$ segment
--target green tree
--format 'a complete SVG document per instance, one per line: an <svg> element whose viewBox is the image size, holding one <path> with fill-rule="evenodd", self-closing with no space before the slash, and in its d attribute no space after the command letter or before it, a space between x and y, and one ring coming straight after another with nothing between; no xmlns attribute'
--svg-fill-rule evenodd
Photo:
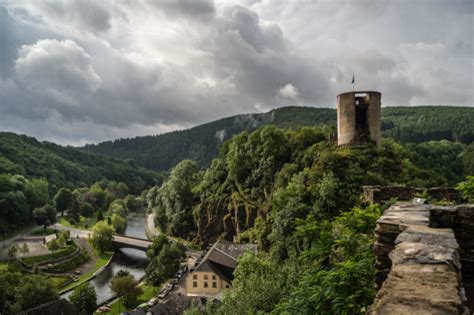
<svg viewBox="0 0 474 315"><path fill-rule="evenodd" d="M20 251L23 255L24 258L25 256L25 255L29 253L30 249L29 251L29 247L27 243L25 241L20 247L19 249Z"/></svg>
<svg viewBox="0 0 474 315"><path fill-rule="evenodd" d="M53 253L57 250L61 248L61 244L60 244L59 240L55 239L53 240L51 240L48 244L48 249L50 249Z"/></svg>
<svg viewBox="0 0 474 315"><path fill-rule="evenodd" d="M61 188L57 193L54 198L54 203L56 207L57 212L61 212L61 215L64 216L64 211L68 209L68 207L70 207L72 200L72 191L66 188Z"/></svg>
<svg viewBox="0 0 474 315"><path fill-rule="evenodd" d="M79 222L80 220L80 214L81 210L79 201L78 201L76 196L73 195L71 202L71 204L69 214L69 218L76 222Z"/></svg>
<svg viewBox="0 0 474 315"><path fill-rule="evenodd" d="M199 175L196 161L184 160L173 169L169 178L162 186L159 190L156 199L157 205L155 209L156 215L159 225L165 232L182 237L194 228L193 220L193 207L196 201L196 196L193 191L194 186L198 183Z"/></svg>
<svg viewBox="0 0 474 315"><path fill-rule="evenodd" d="M179 244L174 243L170 245L168 244L163 246L159 254L153 259L151 261L147 268L147 276L149 281L154 284L157 285L161 284L162 282L171 277L178 271L181 261L184 257L184 252Z"/></svg>
<svg viewBox="0 0 474 315"><path fill-rule="evenodd" d="M136 306L138 296L143 293L142 289L137 286L139 281L136 281L132 275L117 274L112 278L110 288L111 286L112 291L118 295L123 297L124 305L128 308L132 308Z"/></svg>
<svg viewBox="0 0 474 315"><path fill-rule="evenodd" d="M161 251L165 245L169 245L169 242L166 236L162 234L160 234L154 238L153 241L152 245L149 246L146 253L148 260L151 260L159 255Z"/></svg>
<svg viewBox="0 0 474 315"><path fill-rule="evenodd" d="M467 176L466 180L462 182L461 182L456 186L456 190L460 191L462 195L462 197L469 201L470 203L474 203L474 176Z"/></svg>
<svg viewBox="0 0 474 315"><path fill-rule="evenodd" d="M10 246L8 252L8 257L9 257L11 261L15 260L18 252L18 247L14 244Z"/></svg>
<svg viewBox="0 0 474 315"><path fill-rule="evenodd" d="M97 213L97 221L101 221L105 219L104 218L102 210L99 210Z"/></svg>
<svg viewBox="0 0 474 315"><path fill-rule="evenodd" d="M26 183L25 188L25 195L28 201L31 210L43 206L49 202L49 186L48 182L44 179L33 179Z"/></svg>
<svg viewBox="0 0 474 315"><path fill-rule="evenodd" d="M44 230L46 233L47 226L55 223L56 221L56 210L52 206L48 204L40 208L36 208L33 212L33 214L36 224L41 225L43 225Z"/></svg>
<svg viewBox="0 0 474 315"><path fill-rule="evenodd" d="M271 312L279 301L288 295L291 289L295 284L295 280L296 273L290 266L259 258L252 254L246 253L240 259L234 274L235 278L232 283L233 289L224 293L223 306L220 310L222 314L244 314L267 313Z"/></svg>
<svg viewBox="0 0 474 315"><path fill-rule="evenodd" d="M82 216L87 217L91 217L94 213L94 209L92 205L90 203L86 202L87 203L83 203L80 207L80 212Z"/></svg>
<svg viewBox="0 0 474 315"><path fill-rule="evenodd" d="M97 297L96 292L94 288L90 283L86 283L76 288L73 292L69 298L70 300L76 307L81 313L93 314L97 306Z"/></svg>
<svg viewBox="0 0 474 315"><path fill-rule="evenodd" d="M91 242L92 242L93 246L103 252L107 251L111 249L113 239L114 229L104 221L100 221L95 224L92 230L93 230Z"/></svg>
<svg viewBox="0 0 474 315"><path fill-rule="evenodd" d="M112 225L116 232L118 233L122 233L125 231L126 225L126 219L121 216L117 214L113 214L111 218Z"/></svg>
<svg viewBox="0 0 474 315"><path fill-rule="evenodd" d="M33 276L24 277L21 282L18 286L15 291L15 298L17 302L20 306L22 310L27 310L45 303L53 301L59 298L57 290L51 281L42 276L36 275L31 275Z"/></svg>

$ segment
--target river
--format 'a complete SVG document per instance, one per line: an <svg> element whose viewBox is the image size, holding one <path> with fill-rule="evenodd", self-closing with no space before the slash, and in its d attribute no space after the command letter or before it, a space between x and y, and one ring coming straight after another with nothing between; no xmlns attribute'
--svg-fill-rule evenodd
<svg viewBox="0 0 474 315"><path fill-rule="evenodd" d="M101 304L107 301L113 297L113 293L110 288L111 278L120 270L126 270L137 279L141 278L145 275L146 261L146 256L145 252L139 250L124 248L116 252L109 266L105 269L90 282L96 291L97 297L97 303ZM147 220L144 215L133 214L127 217L127 226L124 235L147 239L144 228ZM65 297L69 296L70 292L69 292L62 296Z"/></svg>

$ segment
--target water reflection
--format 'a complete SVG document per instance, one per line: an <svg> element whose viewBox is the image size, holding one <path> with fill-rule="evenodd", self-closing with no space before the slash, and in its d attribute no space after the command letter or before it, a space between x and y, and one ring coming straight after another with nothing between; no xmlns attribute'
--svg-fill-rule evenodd
<svg viewBox="0 0 474 315"><path fill-rule="evenodd" d="M122 249L116 253L110 265L94 279L91 282L95 289L97 294L97 300L98 304L102 303L110 299L114 295L110 288L111 278L120 270L126 270L137 279L142 278L145 273L144 269L146 266L146 257L143 251L132 249Z"/></svg>
<svg viewBox="0 0 474 315"><path fill-rule="evenodd" d="M105 302L113 297L113 293L110 288L111 278L120 270L126 270L137 279L141 278L145 275L146 261L146 256L145 252L134 249L124 248L117 251L113 259L107 268L100 273L97 277L90 281L96 291L98 304ZM145 216L134 214L127 217L127 227L125 233L125 235L146 239L144 227L146 223ZM63 297L68 297L71 292L64 294Z"/></svg>

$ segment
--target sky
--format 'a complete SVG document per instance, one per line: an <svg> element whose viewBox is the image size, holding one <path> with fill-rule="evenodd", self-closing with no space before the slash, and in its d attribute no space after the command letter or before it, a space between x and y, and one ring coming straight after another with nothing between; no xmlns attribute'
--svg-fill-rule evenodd
<svg viewBox="0 0 474 315"><path fill-rule="evenodd" d="M383 106L432 104L474 106L474 0L248 0L224 1L218 0L176 1L80 0L52 1L0 0L0 130L15 132L62 144L79 145L112 139L154 134L187 128L206 122L236 114L260 112L287 105L335 107L336 95L352 89L351 80L354 73L356 90L377 90L381 92Z"/></svg>

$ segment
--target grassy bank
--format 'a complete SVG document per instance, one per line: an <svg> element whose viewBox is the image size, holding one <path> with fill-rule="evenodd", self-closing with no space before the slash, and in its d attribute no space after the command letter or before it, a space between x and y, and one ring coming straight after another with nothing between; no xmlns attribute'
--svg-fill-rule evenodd
<svg viewBox="0 0 474 315"><path fill-rule="evenodd" d="M138 297L136 305L133 306L129 311L135 308L139 305L143 303L148 302L152 297L156 295L157 291L157 288L153 286L145 284L141 283L143 284L138 285L143 289L143 294L142 294ZM107 314L113 315L117 314L121 314L119 313L124 312L128 309L123 305L122 299L119 300L110 305L111 309ZM99 313L93 313L96 314L101 314Z"/></svg>
<svg viewBox="0 0 474 315"><path fill-rule="evenodd" d="M113 255L113 252L108 253L95 253L97 260L94 267L88 272L81 275L78 279L78 281L76 281L68 285L62 289L60 293L67 291L72 288L77 286L88 280L93 276L95 272L96 272L101 268L106 265Z"/></svg>

